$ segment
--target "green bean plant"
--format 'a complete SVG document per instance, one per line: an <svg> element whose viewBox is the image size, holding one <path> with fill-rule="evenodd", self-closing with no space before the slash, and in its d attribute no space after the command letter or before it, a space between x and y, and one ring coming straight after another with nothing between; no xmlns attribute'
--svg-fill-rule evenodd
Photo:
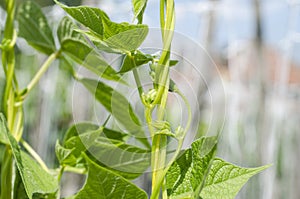
<svg viewBox="0 0 300 199"><path fill-rule="evenodd" d="M156 199L160 198L167 199L199 198L208 199L233 199L249 178L268 167L244 168L234 165L216 157L218 136L195 139L188 149L182 150L183 142L193 119L189 102L170 77L170 67L179 63L175 60L171 60L171 45L174 32L175 20L174 0L160 0L160 25L162 46L159 54L148 54L139 48L148 35L149 27L143 23L143 16L148 0L132 0L134 19L132 23L118 23L111 21L108 15L101 9L87 6L69 7L58 1L53 0L69 15L61 19L55 35L40 7L31 1L24 2L16 8L15 0L6 0L5 7L7 16L1 40L2 67L5 78L5 83L1 98L0 141L5 151L1 163L1 199L38 198L60 198L60 186L63 173L69 172L86 175L85 184L76 194L67 198L121 199L119 198ZM115 128L114 122L105 122L101 125L92 123L76 123L68 129L63 139L56 142L55 152L60 166L51 170L28 143L23 139L24 115L23 105L33 89L55 60L64 63L69 74L87 89L121 128ZM16 41L20 36L38 52L49 56L26 87L19 87L15 72L16 64L15 57ZM167 119L165 113L168 98L171 93L181 98L188 113L188 122L173 129ZM136 113L131 101L108 82L129 86L123 75L132 73L134 78L144 112L144 119ZM142 175L147 169L151 171L152 188L149 194L134 184L132 180ZM146 90L141 81L140 66L147 67L152 81L151 88ZM122 59L118 69L113 68L102 55L103 53L120 55ZM98 79L85 78L76 71L76 65L82 66L96 75ZM176 143L175 149L167 149L171 140ZM141 125L144 120L147 127Z"/></svg>

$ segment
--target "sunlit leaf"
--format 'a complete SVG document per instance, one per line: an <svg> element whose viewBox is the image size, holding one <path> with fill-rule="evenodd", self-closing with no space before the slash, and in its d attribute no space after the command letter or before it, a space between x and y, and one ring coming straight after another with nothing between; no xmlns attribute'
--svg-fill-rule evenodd
<svg viewBox="0 0 300 199"><path fill-rule="evenodd" d="M57 32L61 47L62 52L67 55L79 64L83 66L89 70L102 77L108 79L117 81L121 78L112 67L103 59L101 55L92 48L87 42L82 33L76 31L74 30L79 28L68 18L66 17L61 20Z"/></svg>
<svg viewBox="0 0 300 199"><path fill-rule="evenodd" d="M216 137L204 137L193 142L191 149L186 150L180 157L177 161L173 163L171 167L167 173L166 178L167 193L171 199L194 198L194 196L199 194L204 185L205 179L208 173L216 151Z"/></svg>
<svg viewBox="0 0 300 199"><path fill-rule="evenodd" d="M54 53L56 49L54 39L52 34L52 30L50 29L49 25L45 16L38 5L31 1L24 2L26 3L21 4L18 10L18 16L17 16L19 28L19 36L24 38L28 43L29 44L39 51L48 54Z"/></svg>
<svg viewBox="0 0 300 199"><path fill-rule="evenodd" d="M111 21L105 12L97 8L93 8L85 6L71 7L66 6L62 4L55 0L55 2L63 8L68 14L81 23L89 29L89 31L86 31L86 35L90 37L92 41L99 42L104 42L107 47L113 49L119 49L125 53L129 53L130 51L135 50L140 46L146 37L148 33L148 27L145 25L135 25L124 22L122 23L116 23Z"/></svg>
<svg viewBox="0 0 300 199"><path fill-rule="evenodd" d="M237 194L245 183L253 176L269 167L269 165L256 168L244 168L234 165L223 160L218 158L216 158L213 162L211 169L208 176L204 187L200 195L203 199L213 199L217 198L228 199L234 199Z"/></svg>

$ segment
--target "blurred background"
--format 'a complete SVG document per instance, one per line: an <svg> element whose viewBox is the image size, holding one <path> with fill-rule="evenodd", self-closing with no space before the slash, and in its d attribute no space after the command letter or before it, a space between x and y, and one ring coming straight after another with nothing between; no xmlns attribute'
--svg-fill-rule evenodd
<svg viewBox="0 0 300 199"><path fill-rule="evenodd" d="M176 79L176 72L180 72L185 78L178 78L177 82L183 81L182 88L184 92L192 102L194 118L190 140L197 135L210 134L216 134L219 128L222 132L219 143L218 155L231 162L247 167L252 167L272 163L272 167L250 180L238 195L239 199L300 199L300 173L298 169L300 162L300 21L300 1L294 0L175 0L176 6L176 35L174 41L174 56L180 60L173 73ZM64 133L74 120L79 121L87 120L94 117L90 104L93 98L78 97L74 103L74 88L79 95L84 96L84 89L76 86L69 75L63 70L59 63L55 63L47 72L39 85L25 102L25 137L51 167L57 166L54 150L56 139L62 139ZM133 17L131 4L131 0L63 0L68 5L86 5L98 7L107 12L111 19L119 22L124 21L131 22ZM20 67L16 70L21 84L25 86L45 59L43 55L38 54L21 39L17 43L17 61ZM65 14L58 6L54 6L52 0L35 0L43 9L55 31L59 21ZM159 26L159 5L158 0L149 0L144 19L144 23L155 29ZM68 195L76 191L84 180L79 176L73 176L79 183L70 182L66 176L63 194ZM0 15L0 31L4 26L5 12L1 6ZM147 190L147 181L140 179L141 186ZM1 0L0 5L3 6L3 0ZM2 70L0 75L3 79Z"/></svg>

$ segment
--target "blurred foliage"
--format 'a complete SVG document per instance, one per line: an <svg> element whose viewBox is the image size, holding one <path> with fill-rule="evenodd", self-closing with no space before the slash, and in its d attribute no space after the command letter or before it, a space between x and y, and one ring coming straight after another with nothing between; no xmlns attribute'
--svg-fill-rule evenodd
<svg viewBox="0 0 300 199"><path fill-rule="evenodd" d="M54 1L52 0L32 0L32 1L37 3L38 4L43 7L48 6L54 5ZM72 6L76 6L81 5L82 1L83 0L61 0L61 2L67 5ZM18 5L23 2L25 2L25 0L16 0L17 5ZM0 3L1 7L4 7L4 4L5 0L0 0Z"/></svg>

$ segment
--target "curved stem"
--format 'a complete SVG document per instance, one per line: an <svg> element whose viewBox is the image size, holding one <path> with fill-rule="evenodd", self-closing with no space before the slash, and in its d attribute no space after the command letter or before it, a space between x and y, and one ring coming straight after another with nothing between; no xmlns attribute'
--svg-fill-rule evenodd
<svg viewBox="0 0 300 199"><path fill-rule="evenodd" d="M44 74L47 70L53 61L58 57L59 53L60 52L56 52L52 54L51 54L41 67L34 77L31 81L26 88L26 93L29 93L32 89L38 82L40 79Z"/></svg>

